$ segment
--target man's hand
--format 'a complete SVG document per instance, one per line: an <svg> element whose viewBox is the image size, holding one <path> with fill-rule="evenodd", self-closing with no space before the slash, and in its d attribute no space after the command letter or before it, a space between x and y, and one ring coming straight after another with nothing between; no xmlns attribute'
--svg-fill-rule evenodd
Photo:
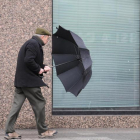
<svg viewBox="0 0 140 140"><path fill-rule="evenodd" d="M40 68L39 74L42 74L44 71L44 69Z"/></svg>
<svg viewBox="0 0 140 140"><path fill-rule="evenodd" d="M45 72L47 72L51 70L52 69L48 66L45 66L44 69Z"/></svg>

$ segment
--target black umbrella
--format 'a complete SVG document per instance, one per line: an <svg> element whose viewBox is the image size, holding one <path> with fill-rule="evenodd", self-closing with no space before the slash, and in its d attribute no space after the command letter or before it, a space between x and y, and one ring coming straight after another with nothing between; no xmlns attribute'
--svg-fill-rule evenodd
<svg viewBox="0 0 140 140"><path fill-rule="evenodd" d="M55 63L57 75L61 81L65 88L66 92L70 92L74 94L77 98L78 95L81 91L87 84L91 77L92 73L92 61L91 59L89 50L86 47L82 39L77 35L71 31L69 30L64 29L63 27L59 26L57 32L52 35L52 55Z"/></svg>

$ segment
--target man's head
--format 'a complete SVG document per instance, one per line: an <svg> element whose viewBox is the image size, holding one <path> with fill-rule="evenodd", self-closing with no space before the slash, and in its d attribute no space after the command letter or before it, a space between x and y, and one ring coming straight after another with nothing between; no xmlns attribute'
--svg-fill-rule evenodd
<svg viewBox="0 0 140 140"><path fill-rule="evenodd" d="M51 34L46 30L42 28L37 28L35 34L39 35L39 36L42 40L44 43L45 45L48 41L50 35L51 37Z"/></svg>
<svg viewBox="0 0 140 140"><path fill-rule="evenodd" d="M40 37L44 43L45 44L47 44L49 37L48 35L41 35Z"/></svg>

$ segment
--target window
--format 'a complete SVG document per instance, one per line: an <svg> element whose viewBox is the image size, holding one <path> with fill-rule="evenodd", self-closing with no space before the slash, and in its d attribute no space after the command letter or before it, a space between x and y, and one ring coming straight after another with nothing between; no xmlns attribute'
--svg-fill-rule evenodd
<svg viewBox="0 0 140 140"><path fill-rule="evenodd" d="M140 0L120 0L122 1L114 0L71 0L53 0L53 34L57 31L56 27L60 25L65 28L70 30L79 35L83 40L86 46L90 51L91 57L93 62L92 69L92 76L89 82L86 87L82 90L80 94L76 98L71 92L66 92L61 82L57 76L55 66L53 69L53 115L60 114L77 114L81 115L92 114L96 115L99 114L133 114L140 114L140 104L139 81L139 49L140 5Z"/></svg>

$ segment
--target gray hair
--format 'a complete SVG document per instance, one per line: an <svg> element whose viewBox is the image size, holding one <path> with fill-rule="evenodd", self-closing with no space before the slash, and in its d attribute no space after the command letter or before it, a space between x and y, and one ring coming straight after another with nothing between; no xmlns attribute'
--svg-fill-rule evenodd
<svg viewBox="0 0 140 140"><path fill-rule="evenodd" d="M39 34L34 34L34 36L38 36L39 37L44 36Z"/></svg>

